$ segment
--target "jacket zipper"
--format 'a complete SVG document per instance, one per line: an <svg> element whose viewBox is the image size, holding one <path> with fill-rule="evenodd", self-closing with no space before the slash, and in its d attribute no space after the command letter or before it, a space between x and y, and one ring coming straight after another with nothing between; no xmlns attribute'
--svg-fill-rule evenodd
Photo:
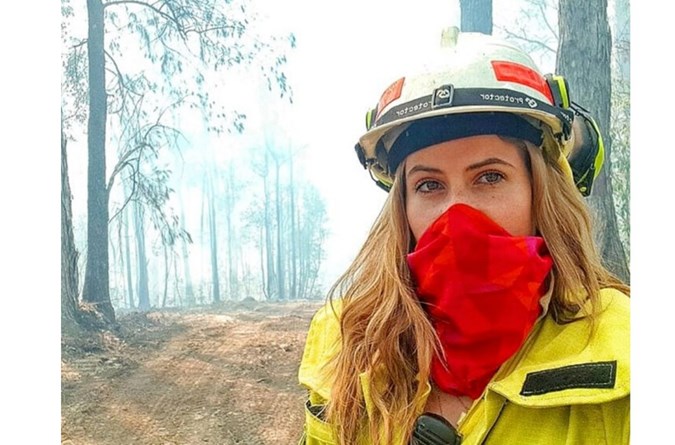
<svg viewBox="0 0 675 445"><path fill-rule="evenodd" d="M497 375L506 375L510 374L520 361L525 350L529 348L535 336L535 332L538 332L541 327L540 319L538 322L530 332L517 354L506 363L506 367L498 371ZM499 394L503 399L502 404L494 420L487 431L483 439L480 443L480 445L484 445L489 438L491 433L499 419L505 407L509 401L503 394Z"/></svg>

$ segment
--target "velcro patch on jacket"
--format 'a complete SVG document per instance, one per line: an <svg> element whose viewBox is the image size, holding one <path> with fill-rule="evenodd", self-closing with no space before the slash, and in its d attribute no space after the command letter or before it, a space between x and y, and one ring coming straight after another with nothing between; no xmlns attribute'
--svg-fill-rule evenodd
<svg viewBox="0 0 675 445"><path fill-rule="evenodd" d="M608 361L606 362L595 362L571 365L553 369L529 373L527 375L520 394L524 396L539 395L567 389L580 388L611 388L615 387L617 363L616 361Z"/></svg>

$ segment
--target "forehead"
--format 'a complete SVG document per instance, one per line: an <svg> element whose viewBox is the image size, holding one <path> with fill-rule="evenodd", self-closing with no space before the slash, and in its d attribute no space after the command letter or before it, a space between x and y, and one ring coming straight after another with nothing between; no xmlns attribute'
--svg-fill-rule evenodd
<svg viewBox="0 0 675 445"><path fill-rule="evenodd" d="M432 167L440 167L447 164L461 166L465 164L493 157L507 161L515 165L524 165L526 151L524 143L494 135L476 136L448 141L433 145L419 150L409 155L406 159L406 172L416 165L423 164Z"/></svg>

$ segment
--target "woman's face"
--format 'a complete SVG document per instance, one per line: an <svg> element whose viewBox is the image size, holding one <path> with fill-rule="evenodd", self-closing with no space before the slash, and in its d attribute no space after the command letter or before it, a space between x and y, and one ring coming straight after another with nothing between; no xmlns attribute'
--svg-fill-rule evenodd
<svg viewBox="0 0 675 445"><path fill-rule="evenodd" d="M406 213L415 242L439 216L452 205L462 203L480 210L514 236L534 235L532 216L532 194L530 174L526 162L527 155L523 149L494 135L469 137L445 142L414 152L406 158L405 172L406 186Z"/></svg>

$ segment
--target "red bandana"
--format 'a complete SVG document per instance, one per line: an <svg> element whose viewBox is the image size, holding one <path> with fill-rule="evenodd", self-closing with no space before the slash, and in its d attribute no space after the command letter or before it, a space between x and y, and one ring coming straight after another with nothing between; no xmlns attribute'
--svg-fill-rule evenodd
<svg viewBox="0 0 675 445"><path fill-rule="evenodd" d="M541 311L539 301L546 291L546 279L553 265L543 238L534 236L514 237L480 211L466 205L460 204L451 207L428 228L420 238L414 251L406 257L416 285L416 292L432 323L441 342L446 359L435 357L432 362L431 377L440 389L453 395L466 395L474 399L479 397L500 366L520 348Z"/></svg>

